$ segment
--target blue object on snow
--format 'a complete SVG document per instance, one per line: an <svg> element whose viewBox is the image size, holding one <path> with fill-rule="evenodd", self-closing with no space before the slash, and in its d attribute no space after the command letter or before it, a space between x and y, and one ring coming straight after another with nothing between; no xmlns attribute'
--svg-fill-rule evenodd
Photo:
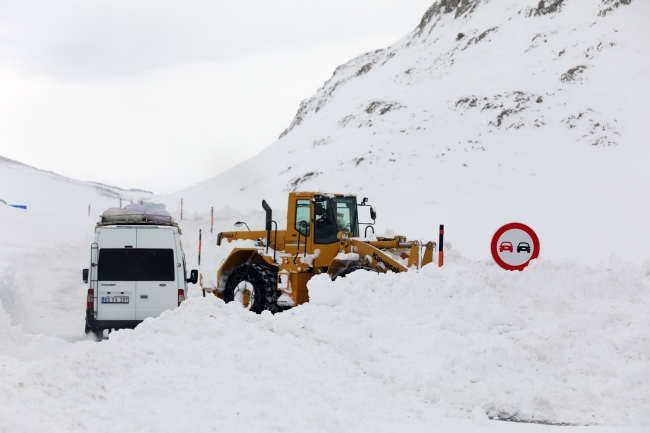
<svg viewBox="0 0 650 433"><path fill-rule="evenodd" d="M25 205L16 205L10 204L9 206L16 208L23 209L27 210L27 206Z"/></svg>

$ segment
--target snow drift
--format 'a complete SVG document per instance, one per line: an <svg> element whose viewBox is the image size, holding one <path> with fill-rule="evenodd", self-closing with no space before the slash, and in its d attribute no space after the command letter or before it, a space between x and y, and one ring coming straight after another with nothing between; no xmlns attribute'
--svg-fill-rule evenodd
<svg viewBox="0 0 650 433"><path fill-rule="evenodd" d="M650 341L646 332L650 324L650 263L642 266L614 262L607 269L592 269L573 264L558 265L536 260L526 272L504 272L493 265L451 256L445 268L426 267L418 273L380 275L356 273L332 283L327 276L317 276L309 283L311 302L281 314L256 315L212 297L195 297L157 319L148 319L135 330L113 332L108 341L58 345L42 336L26 338L3 317L1 321L3 340L23 340L19 353L2 343L0 411L9 431L41 431L64 430L96 431L135 430L176 431L187 428L258 431L332 431L430 431L431 425L453 422L440 417L475 418L474 409L479 405L490 418L585 425L647 425L650 421Z"/></svg>

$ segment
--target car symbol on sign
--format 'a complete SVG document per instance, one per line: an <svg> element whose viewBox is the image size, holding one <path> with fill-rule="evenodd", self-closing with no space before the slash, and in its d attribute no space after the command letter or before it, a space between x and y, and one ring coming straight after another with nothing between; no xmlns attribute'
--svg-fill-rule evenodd
<svg viewBox="0 0 650 433"><path fill-rule="evenodd" d="M512 252L513 252L513 246L511 242L509 242L505 241L507 242L502 242L499 248L499 252L507 251Z"/></svg>
<svg viewBox="0 0 650 433"><path fill-rule="evenodd" d="M522 251L529 253L531 252L531 249L529 243L525 242L520 242L517 247L517 253L519 253Z"/></svg>

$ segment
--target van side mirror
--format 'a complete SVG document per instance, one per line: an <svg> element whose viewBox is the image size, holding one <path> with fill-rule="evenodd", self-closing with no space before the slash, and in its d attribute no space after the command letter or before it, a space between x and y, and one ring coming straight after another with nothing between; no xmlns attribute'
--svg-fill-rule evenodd
<svg viewBox="0 0 650 433"><path fill-rule="evenodd" d="M377 214L376 216L376 212L372 207L371 205L370 210L370 214L371 218L373 221L376 220Z"/></svg>
<svg viewBox="0 0 650 433"><path fill-rule="evenodd" d="M87 284L88 282L89 269L83 269L82 274L83 282Z"/></svg>
<svg viewBox="0 0 650 433"><path fill-rule="evenodd" d="M190 276L187 280L187 282L193 284L197 284L199 275L198 270L191 270L190 275Z"/></svg>

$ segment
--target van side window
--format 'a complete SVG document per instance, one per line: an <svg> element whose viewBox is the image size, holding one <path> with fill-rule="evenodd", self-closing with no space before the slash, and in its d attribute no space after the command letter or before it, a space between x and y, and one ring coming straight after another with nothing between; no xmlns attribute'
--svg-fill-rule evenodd
<svg viewBox="0 0 650 433"><path fill-rule="evenodd" d="M175 281L175 269L172 249L110 249L104 248L99 251L98 274L98 281Z"/></svg>
<svg viewBox="0 0 650 433"><path fill-rule="evenodd" d="M311 200L296 200L296 206L295 229L300 232L302 236L308 237L310 233L310 210Z"/></svg>

